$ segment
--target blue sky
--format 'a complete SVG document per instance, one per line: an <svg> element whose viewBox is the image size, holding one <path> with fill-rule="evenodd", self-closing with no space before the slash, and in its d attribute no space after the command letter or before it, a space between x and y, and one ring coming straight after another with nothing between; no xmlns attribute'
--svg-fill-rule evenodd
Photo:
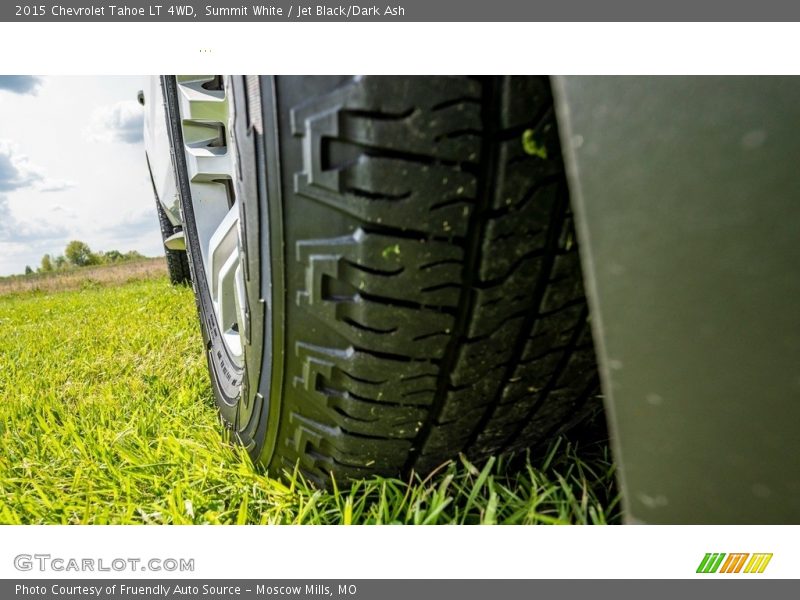
<svg viewBox="0 0 800 600"><path fill-rule="evenodd" d="M95 250L136 250L150 256L163 254L153 195L147 172L142 141L142 110L136 101L136 92L144 87L144 77L66 77L0 76L0 236L0 275L22 273L27 265L37 268L44 253L61 254L68 241L79 238Z"/></svg>

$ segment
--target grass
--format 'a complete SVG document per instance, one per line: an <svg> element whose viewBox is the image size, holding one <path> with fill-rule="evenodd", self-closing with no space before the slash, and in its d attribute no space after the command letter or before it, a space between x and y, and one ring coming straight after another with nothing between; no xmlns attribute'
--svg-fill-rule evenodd
<svg viewBox="0 0 800 600"><path fill-rule="evenodd" d="M423 481L376 478L340 487L332 492L316 490L293 473L278 481L264 475L239 448L226 442L219 426L206 373L193 298L190 289L171 287L164 276L104 287L90 282L77 290L52 293L34 291L0 296L0 523L616 523L618 512L612 465L602 442L579 447L563 438L540 456L492 460L483 465L472 465L462 457Z"/></svg>

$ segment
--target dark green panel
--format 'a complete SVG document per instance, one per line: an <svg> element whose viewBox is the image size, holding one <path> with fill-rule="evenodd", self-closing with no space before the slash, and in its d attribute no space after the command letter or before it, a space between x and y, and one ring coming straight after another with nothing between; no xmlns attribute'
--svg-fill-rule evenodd
<svg viewBox="0 0 800 600"><path fill-rule="evenodd" d="M555 79L561 129L584 252L584 261L611 425L621 470L628 521L656 523L799 523L800 514L800 77L568 77Z"/></svg>

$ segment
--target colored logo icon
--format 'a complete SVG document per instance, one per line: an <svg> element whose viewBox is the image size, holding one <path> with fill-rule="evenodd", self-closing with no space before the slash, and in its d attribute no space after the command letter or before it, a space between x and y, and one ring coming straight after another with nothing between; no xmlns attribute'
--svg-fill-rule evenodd
<svg viewBox="0 0 800 600"><path fill-rule="evenodd" d="M696 570L697 573L717 573L721 574L756 573L763 573L773 556L773 553L732 553L728 554L724 553L706 553Z"/></svg>

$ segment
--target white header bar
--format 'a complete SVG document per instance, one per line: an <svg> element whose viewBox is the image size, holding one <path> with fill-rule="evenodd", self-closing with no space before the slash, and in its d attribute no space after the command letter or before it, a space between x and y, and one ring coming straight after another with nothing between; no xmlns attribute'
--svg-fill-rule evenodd
<svg viewBox="0 0 800 600"><path fill-rule="evenodd" d="M265 23L70 23L0 23L0 51L3 57L3 74L72 75L157 74L180 72L215 72L245 74L336 74L355 72L367 74L800 74L800 24L794 23L435 23L307 23L300 25Z"/></svg>

